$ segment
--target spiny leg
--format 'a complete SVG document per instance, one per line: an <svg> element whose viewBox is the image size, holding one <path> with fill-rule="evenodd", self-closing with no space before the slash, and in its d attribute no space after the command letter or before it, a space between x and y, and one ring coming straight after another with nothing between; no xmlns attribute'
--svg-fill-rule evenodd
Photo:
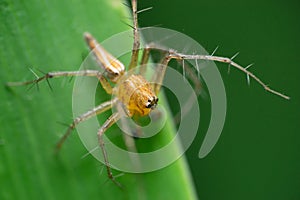
<svg viewBox="0 0 300 200"><path fill-rule="evenodd" d="M158 46L153 43L151 43L146 45L146 46L143 50L142 58L140 63L141 67L140 66L139 73L140 75L145 76L146 74L147 68L147 64L150 58L150 55L151 51L159 51L163 54L161 62L159 64L163 66L157 66L155 75L154 74L151 81L161 83L163 80L165 72L164 63L168 63L166 65L169 63L170 59L168 56L169 51L166 50L161 47ZM177 61L182 61L181 64L184 65L183 68L183 74L185 74L186 73L193 83L195 87L195 89L197 96L199 95L202 87L202 84L200 80L199 69L196 59L197 71L197 77L195 74L192 69L189 65L185 65L182 59L180 60L177 59ZM160 89L159 86L154 86L155 90L157 90L157 95ZM157 77L156 75L157 73L158 75Z"/></svg>
<svg viewBox="0 0 300 200"><path fill-rule="evenodd" d="M67 71L49 72L44 75L45 76L39 77L38 77L34 80L22 82L9 82L5 84L8 86L19 86L33 84L37 84L42 81L44 80L48 81L48 79L52 78L61 77L65 77L72 76L70 77L76 76L80 76L97 77L99 80L101 84L108 94L111 94L112 90L112 88L108 81L106 79L101 73L100 71L94 70L84 70L80 71Z"/></svg>
<svg viewBox="0 0 300 200"><path fill-rule="evenodd" d="M182 69L186 71L186 76L190 79L193 84L195 93L196 93L196 98L197 96L198 98L202 91L202 85L199 73L199 69L197 66L197 74L196 76L195 72L189 64L185 64L184 69ZM186 114L188 114L197 99L195 99L193 95L190 95L189 99L186 101L181 110L181 112L179 112L174 116L174 120L176 124L179 124L181 120L181 118L184 118Z"/></svg>
<svg viewBox="0 0 300 200"><path fill-rule="evenodd" d="M150 54L152 50L161 51L163 54L163 60L162 58L160 65L162 66L158 66L155 70L155 74L152 77L152 81L151 79L153 90L154 90L156 95L158 95L164 76L165 72L164 63L168 63L169 62L166 58L166 53L167 51L160 48L155 47L155 44L151 43L150 42L143 50L142 58L140 64L139 74L145 77L147 69L147 64L150 58ZM200 89L201 91L202 85L200 79L195 74L189 65L183 69L187 72L187 74L193 83L195 87L195 89L197 96L200 94ZM185 104L186 109L184 108L186 114L189 110L189 105L193 105L193 103L190 99L189 102ZM179 121L180 113L177 113L175 119L176 122ZM138 136L142 134L142 133L141 129L137 129ZM156 84L156 83L160 83L161 84Z"/></svg>
<svg viewBox="0 0 300 200"><path fill-rule="evenodd" d="M158 65L156 69L156 73L152 77L154 92L158 95L159 92L162 84L166 69L167 66L171 58L168 57L168 52L164 51L165 55L161 61L160 65ZM183 74L184 77L186 73L187 75L193 83L195 88L194 89L198 98L199 94L200 96L202 85L199 76L195 75L194 70L188 65L184 64L184 62L182 62ZM175 121L176 123L180 122L180 117L182 117L186 115L190 110L195 100L192 95L191 95L187 102L185 104L182 109L182 113L178 112L175 116Z"/></svg>
<svg viewBox="0 0 300 200"><path fill-rule="evenodd" d="M169 56L168 57L172 59L185 60L200 60L215 61L229 64L229 65L234 67L243 72L247 75L247 77L248 81L250 76L252 78L257 82L267 91L283 98L287 99L291 98L279 92L274 90L269 87L260 79L251 72L246 69L251 66L252 65L250 65L246 67L245 68L238 64L234 62L231 58L223 57L208 55L188 55L182 54L175 52L170 52Z"/></svg>
<svg viewBox="0 0 300 200"><path fill-rule="evenodd" d="M56 145L55 151L56 153L61 149L62 145L71 133L76 126L77 125L82 122L87 120L92 117L100 114L110 109L114 103L115 103L116 99L113 100L104 102L91 110L77 117L69 126L66 132L61 138Z"/></svg>
<svg viewBox="0 0 300 200"><path fill-rule="evenodd" d="M50 78L62 77L73 76L84 76L97 77L99 80L102 86L108 94L112 94L112 88L108 81L107 80L99 71L95 70L85 70L81 71L71 71L53 72L49 72L43 76L31 81L21 82L10 82L6 84L9 86L18 86L31 84L35 83L36 84L43 80L47 80ZM105 102L96 107L80 116L75 119L70 125L68 129L61 139L59 141L56 146L55 152L58 152L64 142L70 134L77 124L88 119L93 116L97 115L111 108L113 103L117 100L113 99L115 100Z"/></svg>
<svg viewBox="0 0 300 200"><path fill-rule="evenodd" d="M108 128L110 127L116 122L120 119L120 115L117 111L116 113L113 113L104 123L98 131L98 133L97 133L99 145L102 151L103 156L107 171L108 175L108 176L117 186L122 187L121 184L116 181L112 174L110 166L108 159L108 157L107 153L105 149L103 138L103 135Z"/></svg>
<svg viewBox="0 0 300 200"><path fill-rule="evenodd" d="M195 88L194 89L196 93L197 96L199 96L201 92L203 85L202 85L198 69L197 68L197 73L198 75L195 74L195 72L189 64L186 64L184 68L186 76L191 80Z"/></svg>
<svg viewBox="0 0 300 200"><path fill-rule="evenodd" d="M254 79L257 82L267 91L283 98L287 99L291 98L290 97L283 94L270 88L260 79L251 72L247 70L251 65L246 67L245 68L240 65L236 63L231 59L226 57L222 57L209 55L187 55L175 52L176 51L167 51L165 58L162 60L161 65L158 66L157 71L158 76L155 78L154 91L157 95L159 91L164 77L166 68L168 64L171 59L182 60L200 60L215 61L223 63L226 63L234 67L243 72L247 75L247 76L248 81L250 77Z"/></svg>
<svg viewBox="0 0 300 200"><path fill-rule="evenodd" d="M133 32L134 40L131 59L129 66L129 70L136 67L137 66L139 50L140 46L140 41L138 29L138 25L137 10L137 0L132 0L132 5L133 23Z"/></svg>

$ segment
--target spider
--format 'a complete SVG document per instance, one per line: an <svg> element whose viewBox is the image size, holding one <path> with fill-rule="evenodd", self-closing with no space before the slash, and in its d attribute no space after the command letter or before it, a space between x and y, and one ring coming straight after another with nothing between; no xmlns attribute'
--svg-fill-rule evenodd
<svg viewBox="0 0 300 200"><path fill-rule="evenodd" d="M43 76L31 81L21 82L10 82L6 84L9 86L17 86L37 83L43 80L47 81L51 78L71 76L85 76L96 77L99 81L106 93L115 95L114 99L102 103L96 107L74 119L66 132L58 142L56 146L57 152L61 147L74 128L80 123L92 117L100 114L110 109L117 104L121 104L123 109L129 118L137 115L142 116L146 116L155 109L159 101L158 97L165 74L167 65L173 59L180 61L189 60L198 60L215 61L228 64L245 73L248 79L250 77L256 81L267 91L286 99L290 98L270 88L256 76L248 70L249 66L245 68L234 62L232 58L209 55L189 55L178 52L174 50L163 50L164 55L160 65L157 65L151 84L144 78L145 68L141 68L138 74L129 74L128 71L135 68L139 64L145 67L150 58L150 52L156 50L163 51L154 45L148 45L143 51L142 57L139 63L140 39L138 25L138 19L137 0L132 0L131 4L133 16L133 35L134 39L130 63L126 72L124 64L117 59L103 48L90 33L85 33L84 38L89 48L93 53L98 64L103 68L104 72L97 70L67 71L48 72ZM101 148L108 176L116 185L121 186L115 179L111 170L107 153L104 144L102 136L110 127L120 119L121 115L119 112L115 112L102 124L97 133L99 147ZM112 83L116 86L114 87L110 84Z"/></svg>

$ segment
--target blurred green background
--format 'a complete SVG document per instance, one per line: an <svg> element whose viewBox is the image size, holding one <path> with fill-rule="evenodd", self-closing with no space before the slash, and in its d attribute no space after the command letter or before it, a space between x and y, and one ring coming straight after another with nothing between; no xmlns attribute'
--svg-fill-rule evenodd
<svg viewBox="0 0 300 200"><path fill-rule="evenodd" d="M201 115L200 129L197 138L186 154L199 199L300 199L300 136L295 127L299 124L300 93L297 82L300 77L300 57L298 53L300 46L300 6L298 1L201 1L197 0L185 1L174 0L170 1L140 0L139 8L153 7L153 9L139 15L141 26L159 26L179 31L193 38L210 52L219 46L216 54L230 57L240 51L237 62L246 65L255 62L251 70L274 88L291 96L291 100L287 101L264 91L259 85L253 82L248 87L245 75L233 69L227 75L227 65L218 64L227 91L227 115L224 129L218 143L210 154L202 160L197 157L208 124L210 110L208 100L200 99ZM99 179L100 164L91 157L78 161L85 150L77 136L71 137L63 151L63 155L59 160L53 159L51 149L63 127L55 121L69 122L72 118L70 97L72 92L72 84L66 84L67 81L51 81L55 93L50 93L46 84L41 84L40 93L33 89L26 93L24 88L17 88L12 91L1 90L0 141L0 199L20 199L24 197L53 199L58 197L77 199L89 198L94 199L132 198L139 195L125 195L116 188L108 186L110 192L104 192L107 188ZM121 21L127 13L120 10L118 1L98 4L91 0L85 1L14 1L0 0L1 22L0 26L1 68L0 78L3 85L6 81L31 79L32 75L26 67L37 66L44 71L57 69L57 66L64 66L64 70L76 69L81 62L86 49L82 40L82 31L89 31L97 35L100 41L127 28ZM147 189L152 193L165 193L165 198L181 189L173 185L177 175L169 169L141 176L151 183ZM134 186L137 182L129 178L128 183ZM16 134L12 129L18 129L20 134ZM175 177L164 182L163 178ZM31 32L30 27L35 27L35 32ZM44 122L39 123L42 115ZM164 184L157 185L158 180Z"/></svg>
<svg viewBox="0 0 300 200"><path fill-rule="evenodd" d="M231 68L231 74L227 75L227 65L218 64L227 91L227 117L221 137L212 152L205 159L197 159L207 121L204 112L209 109L201 107L201 116L200 131L192 146L187 152L188 159L197 190L200 199L300 199L300 133L299 129L300 111L300 92L299 88L300 72L300 58L299 54L300 44L300 2L295 0L284 1L264 0L241 1L235 0L224 1L218 0L212 1L190 0L184 1L175 0L171 1L143 1L144 7L153 6L153 9L140 15L140 25L145 26L158 25L179 31L188 35L205 47L207 51L211 52L219 45L216 55L232 57L236 52L240 52L235 61L246 66L251 63L256 63L251 69L271 86L291 96L291 100L287 101L265 92L260 86L252 81L249 88L244 75Z"/></svg>

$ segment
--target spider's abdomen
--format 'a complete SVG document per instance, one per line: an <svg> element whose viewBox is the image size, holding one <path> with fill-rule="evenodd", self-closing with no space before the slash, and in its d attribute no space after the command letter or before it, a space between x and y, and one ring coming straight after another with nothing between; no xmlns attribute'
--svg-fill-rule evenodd
<svg viewBox="0 0 300 200"><path fill-rule="evenodd" d="M153 91L151 86L149 82L146 80L140 75L131 75L125 79L120 81L118 86L116 89L115 93L119 100L124 104L128 111L130 116L137 114L141 115L141 116L149 114L150 110L155 108L155 107L157 103L158 99Z"/></svg>
<svg viewBox="0 0 300 200"><path fill-rule="evenodd" d="M91 34L85 32L84 37L90 49L93 53L95 57L98 64L104 69L107 76L113 83L117 82L118 78L122 76L124 73L125 68L123 64L117 59L105 50L96 40Z"/></svg>

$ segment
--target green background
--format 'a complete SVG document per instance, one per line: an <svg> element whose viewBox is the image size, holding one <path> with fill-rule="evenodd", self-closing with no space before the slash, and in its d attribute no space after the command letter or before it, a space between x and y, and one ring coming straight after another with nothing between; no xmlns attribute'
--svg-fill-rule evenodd
<svg viewBox="0 0 300 200"><path fill-rule="evenodd" d="M300 36L300 4L296 1L184 1L153 1L145 0L140 2L140 8L153 6L152 10L140 14L140 26L161 26L179 31L193 38L211 53L219 45L216 55L231 56L239 51L240 55L236 59L237 63L246 64L255 63L251 70L274 88L291 96L291 100L287 101L265 92L259 85L253 82L248 87L245 75L232 69L230 75L227 74L227 65L218 64L227 91L227 115L224 129L218 143L210 154L204 159L198 159L198 152L207 127L209 116L209 100L200 99L201 119L198 136L186 154L199 199L300 199L300 175L299 171L300 137L295 127L299 122L300 95L296 79L300 77L299 60ZM56 122L71 122L71 104L72 84L68 84L68 80L51 81L54 92L50 92L46 84L41 84L39 93L34 88L28 92L22 87L11 90L1 88L0 143L0 199L36 199L40 198L81 199L85 198L102 199L138 198L140 189L123 192L109 183L103 184L106 174L99 175L101 168L94 158L79 159L86 152L77 136L71 137L64 148L63 153L59 159L53 158L51 149L65 128ZM97 36L100 41L127 28L122 22L127 14L120 10L118 0L107 3L96 1L13 1L0 0L1 17L0 22L0 48L0 79L2 84L8 81L27 80L33 77L27 67L37 66L44 71L60 69L68 70L77 69L82 60L82 54L86 54L86 48L82 38L82 32L89 31ZM147 197L154 199L173 196L179 199L187 199L179 195L181 190L188 191L191 186L178 180L178 170L166 169L141 176L146 182ZM136 182L132 177L128 176L120 178L134 189Z"/></svg>
<svg viewBox="0 0 300 200"><path fill-rule="evenodd" d="M218 143L210 154L202 160L197 157L206 128L201 128L199 136L187 152L187 156L198 193L200 199L300 199L300 136L299 132L300 108L300 92L299 88L300 72L300 58L299 54L300 44L300 2L295 0L290 1L266 0L239 1L235 0L223 1L185 1L175 0L171 1L147 1L147 6L154 6L153 10L140 14L142 26L158 25L179 31L188 35L205 47L207 51L211 52L219 45L216 55L232 57L236 52L241 52L235 60L245 66L251 63L256 63L251 69L271 86L291 96L291 100L287 101L267 93L253 81L249 88L244 75L232 69L230 75L227 74L227 65L218 64L227 91L227 115L224 129ZM206 124L205 114L201 112L202 127ZM202 111L208 110L200 106Z"/></svg>

